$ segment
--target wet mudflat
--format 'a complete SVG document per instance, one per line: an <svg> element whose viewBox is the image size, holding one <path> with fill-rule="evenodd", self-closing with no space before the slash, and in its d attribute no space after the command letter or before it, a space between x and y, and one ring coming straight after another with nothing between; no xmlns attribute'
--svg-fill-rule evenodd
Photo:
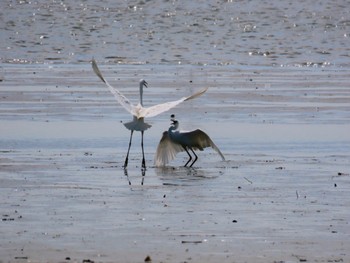
<svg viewBox="0 0 350 263"><path fill-rule="evenodd" d="M90 65L4 65L2 69L0 116L0 146L1 230L0 253L2 262L142 262L149 260L155 262L349 262L350 235L349 231L350 153L349 121L350 117L350 95L348 87L349 72L341 69L301 68L248 68L203 66L101 65L106 78L136 103L138 99L138 80L142 77L148 81L150 87L145 90L143 103L147 106L185 96L204 87L210 87L207 94L148 121L154 126L145 133L146 171L141 170L140 134L135 133L127 171L122 168L127 148L129 133L121 123L131 118L114 100L105 87L92 72ZM226 156L225 163L210 149L200 152L195 168L183 168L187 157L184 152L166 168L158 168L153 165L154 153L162 132L169 127L169 115L175 113L184 129L201 128L207 132Z"/></svg>

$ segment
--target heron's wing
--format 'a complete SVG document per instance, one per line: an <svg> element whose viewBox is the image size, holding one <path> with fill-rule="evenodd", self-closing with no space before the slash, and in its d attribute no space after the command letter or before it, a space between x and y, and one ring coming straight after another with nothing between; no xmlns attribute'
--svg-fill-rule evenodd
<svg viewBox="0 0 350 263"><path fill-rule="evenodd" d="M190 96L181 98L181 99L174 101L164 103L152 106L147 108L143 108L140 112L140 117L153 117L171 109L172 108L185 101L193 99L201 95L206 92L208 88L205 88L198 92L193 94Z"/></svg>
<svg viewBox="0 0 350 263"><path fill-rule="evenodd" d="M129 112L134 115L136 115L135 112L135 106L122 94L116 89L109 84L104 78L97 65L96 61L93 58L92 61L92 67L95 73L107 86L110 91L114 96L119 103Z"/></svg>
<svg viewBox="0 0 350 263"><path fill-rule="evenodd" d="M162 137L157 148L154 162L157 167L164 166L172 160L173 160L178 152L180 152L184 151L184 149L181 145L173 143L170 138L168 132L169 131L164 131Z"/></svg>
<svg viewBox="0 0 350 263"><path fill-rule="evenodd" d="M186 136L188 139L188 143L192 142L190 143L193 145L191 145L193 149L197 149L202 150L207 147L211 147L221 156L222 160L226 160L225 159L222 153L219 149L207 134L203 131L199 129L196 129L196 130L188 132L186 132Z"/></svg>

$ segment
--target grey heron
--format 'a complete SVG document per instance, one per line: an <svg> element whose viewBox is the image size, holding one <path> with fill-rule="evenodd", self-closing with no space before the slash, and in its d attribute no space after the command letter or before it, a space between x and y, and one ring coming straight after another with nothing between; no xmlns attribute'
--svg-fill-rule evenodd
<svg viewBox="0 0 350 263"><path fill-rule="evenodd" d="M165 166L169 162L174 159L177 153L184 151L186 151L189 157L188 160L184 166L186 167L192 159L192 157L189 151L193 152L194 158L193 162L188 167L192 167L195 162L197 161L198 157L194 151L197 150L203 151L207 147L211 147L221 156L222 160L225 160L224 156L208 135L202 130L198 129L191 131L179 131L179 122L175 119L175 115L171 115L171 125L168 130L169 131L164 131L161 139L156 150L155 163L156 166Z"/></svg>

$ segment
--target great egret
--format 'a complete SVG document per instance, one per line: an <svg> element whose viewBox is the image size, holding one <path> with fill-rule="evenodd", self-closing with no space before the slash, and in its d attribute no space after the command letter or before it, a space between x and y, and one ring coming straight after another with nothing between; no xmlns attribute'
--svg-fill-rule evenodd
<svg viewBox="0 0 350 263"><path fill-rule="evenodd" d="M146 117L153 117L158 115L176 106L182 102L195 98L203 94L209 88L206 88L190 96L181 98L181 99L156 105L149 107L143 107L143 86L147 87L147 82L141 78L139 85L140 99L138 105L133 105L130 100L123 95L116 89L111 86L104 78L97 65L96 61L92 58L92 67L95 73L107 86L116 99L127 111L133 115L133 120L123 124L127 129L131 131L128 150L124 164L124 168L126 168L128 164L128 158L131 145L132 141L133 131L140 131L141 133L142 162L142 167L145 168L146 167L144 154L143 139L144 131L151 127L151 125L145 122L144 119Z"/></svg>
<svg viewBox="0 0 350 263"><path fill-rule="evenodd" d="M189 157L189 159L184 166L186 167L192 159L189 149L194 155L194 160L189 167L191 167L197 161L198 157L194 151L194 150L198 150L203 151L207 147L211 147L221 156L222 160L226 160L219 149L210 138L206 133L199 129L191 131L185 132L178 130L179 122L175 119L175 115L171 115L171 121L172 123L168 130L169 131L164 131L161 139L158 145L155 158L155 165L159 167L160 166L165 166L169 162L174 159L178 152L186 151Z"/></svg>

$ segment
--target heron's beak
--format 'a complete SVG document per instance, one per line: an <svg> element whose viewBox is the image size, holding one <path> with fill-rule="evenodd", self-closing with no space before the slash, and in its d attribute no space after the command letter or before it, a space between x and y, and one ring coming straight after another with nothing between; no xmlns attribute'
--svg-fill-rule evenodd
<svg viewBox="0 0 350 263"><path fill-rule="evenodd" d="M145 80L144 82L144 86L147 88L148 88L148 84Z"/></svg>
<svg viewBox="0 0 350 263"><path fill-rule="evenodd" d="M178 122L176 119L171 119L171 124L175 126Z"/></svg>

